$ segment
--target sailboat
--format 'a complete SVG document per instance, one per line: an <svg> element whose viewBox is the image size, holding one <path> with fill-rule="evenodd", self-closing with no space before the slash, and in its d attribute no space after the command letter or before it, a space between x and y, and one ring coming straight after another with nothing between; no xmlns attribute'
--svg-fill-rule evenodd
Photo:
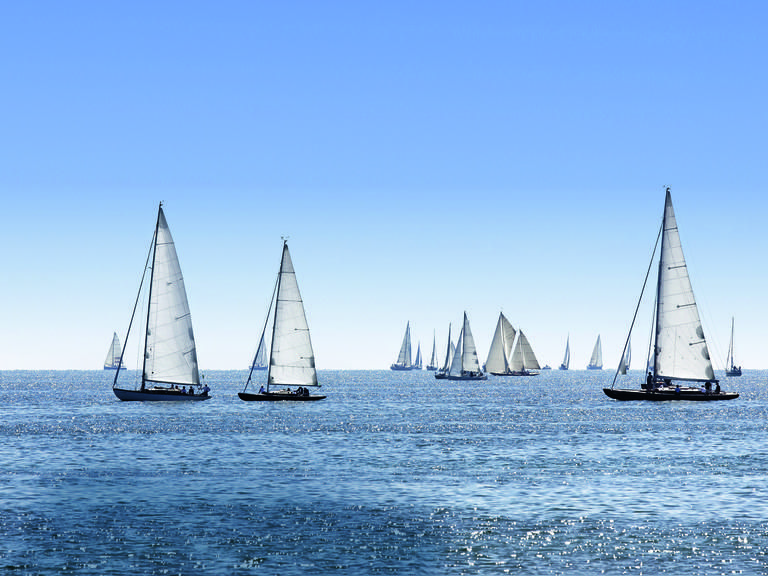
<svg viewBox="0 0 768 576"><path fill-rule="evenodd" d="M271 309L274 304L274 310L266 387L262 386L257 394L246 391L252 380L254 369L250 370L243 392L237 393L240 399L246 401L315 401L323 399L327 396L308 393L307 387L319 387L315 365L315 360L304 308L288 247L287 240L283 239L281 262L276 284L262 333L262 340L267 330L267 325ZM275 391L270 389L276 386L285 387ZM290 386L298 386L297 390L291 391Z"/></svg>
<svg viewBox="0 0 768 576"><path fill-rule="evenodd" d="M619 364L618 373L625 376L627 372L630 368L631 358L631 342L628 342L625 352Z"/></svg>
<svg viewBox="0 0 768 576"><path fill-rule="evenodd" d="M390 366L390 369L395 371L412 370L413 366L411 360L411 348L410 325L408 321L406 330L396 362Z"/></svg>
<svg viewBox="0 0 768 576"><path fill-rule="evenodd" d="M207 385L201 389L192 323L183 279L174 243L160 202L154 234L125 341L130 333L151 257L148 304L144 341L144 350L141 383L139 390L122 389L117 387L120 370L115 373L112 390L121 401L201 401L210 399ZM123 351L117 366L123 365Z"/></svg>
<svg viewBox="0 0 768 576"><path fill-rule="evenodd" d="M119 338L116 332L114 332L112 341L110 345L108 353L104 363L104 370L118 370L120 366L120 358L122 353L122 349ZM126 369L123 365L121 368Z"/></svg>
<svg viewBox="0 0 768 576"><path fill-rule="evenodd" d="M496 327L489 351L485 366L486 371L494 375L510 375L509 360L511 356L516 335L516 331L506 317L500 312Z"/></svg>
<svg viewBox="0 0 768 576"><path fill-rule="evenodd" d="M265 370L267 369L266 360L266 350L264 334L262 333L258 349L251 366L251 369L256 371Z"/></svg>
<svg viewBox="0 0 768 576"><path fill-rule="evenodd" d="M603 388L604 393L611 398L619 400L647 400L656 401L679 400L708 401L736 399L737 393L721 392L719 383L715 378L708 350L682 248L669 188L667 186L662 226L659 232L661 243L656 292L653 343L652 349L653 371L649 371L646 381L639 389L615 389L616 375L611 388ZM628 345L635 319L633 320L627 340ZM682 381L684 385L673 385L673 381ZM651 269L649 265L645 283ZM686 381L697 385L685 385ZM713 382L717 387L712 390Z"/></svg>
<svg viewBox="0 0 768 576"><path fill-rule="evenodd" d="M732 316L732 324L731 337L729 347L728 356L726 364L726 376L731 377L741 376L742 372L741 367L735 365L733 355L734 348L733 344L734 330L734 320Z"/></svg>
<svg viewBox="0 0 768 576"><path fill-rule="evenodd" d="M569 370L570 354L569 341L569 337L568 335L566 346L565 353L563 361L559 367L559 370Z"/></svg>
<svg viewBox="0 0 768 576"><path fill-rule="evenodd" d="M601 339L599 334L591 356L590 361L587 367L588 370L602 370L603 363L602 358Z"/></svg>
<svg viewBox="0 0 768 576"><path fill-rule="evenodd" d="M416 359L413 365L413 369L417 370L421 370L422 368L422 359L420 347L420 341L417 346L417 352Z"/></svg>
<svg viewBox="0 0 768 576"><path fill-rule="evenodd" d="M519 330L518 337L509 363L510 375L517 376L535 376L539 373L530 370L539 370L540 366L529 342L522 330Z"/></svg>
<svg viewBox="0 0 768 576"><path fill-rule="evenodd" d="M450 380L486 380L487 376L482 371L480 367L477 352L466 312L464 312L463 324L450 367L447 373L446 378Z"/></svg>
<svg viewBox="0 0 768 576"><path fill-rule="evenodd" d="M431 357L429 362L425 370L432 371L436 371L438 367L437 368L436 349L436 343L434 331L433 332L433 344Z"/></svg>
<svg viewBox="0 0 768 576"><path fill-rule="evenodd" d="M443 365L436 371L435 376L436 379L446 379L455 353L455 346L451 339L451 325L449 322L449 328L446 355Z"/></svg>

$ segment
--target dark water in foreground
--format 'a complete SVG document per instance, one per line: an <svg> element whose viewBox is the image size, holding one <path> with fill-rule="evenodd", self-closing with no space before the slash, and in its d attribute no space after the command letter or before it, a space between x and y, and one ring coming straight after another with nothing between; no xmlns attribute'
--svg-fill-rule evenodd
<svg viewBox="0 0 768 576"><path fill-rule="evenodd" d="M736 401L713 403L621 403L607 399L600 390L613 374L551 371L533 379L497 379L463 385L435 380L430 373L396 373L387 371L321 372L325 402L293 404L244 403L237 399L244 372L208 372L214 398L205 403L120 403L111 393L108 374L93 372L0 372L0 573L5 574L506 574L768 574L768 373L747 370L742 378L723 379L724 388L742 393Z"/></svg>

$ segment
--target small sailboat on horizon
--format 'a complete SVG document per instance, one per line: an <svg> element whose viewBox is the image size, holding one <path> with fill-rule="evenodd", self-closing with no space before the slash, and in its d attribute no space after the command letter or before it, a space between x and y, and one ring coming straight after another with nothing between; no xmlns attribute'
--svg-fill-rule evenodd
<svg viewBox="0 0 768 576"><path fill-rule="evenodd" d="M486 380L487 376L481 370L474 340L470 327L468 318L466 312L464 312L463 325L459 337L455 352L449 369L445 377L450 380Z"/></svg>
<svg viewBox="0 0 768 576"><path fill-rule="evenodd" d="M516 332L506 317L500 313L485 366L486 371L496 376L535 376L539 373L530 371L541 369L530 344L522 330Z"/></svg>
<svg viewBox="0 0 768 576"><path fill-rule="evenodd" d="M406 330L404 336L398 356L397 361L390 366L390 369L396 371L405 371L414 369L411 358L412 349L411 348L410 323L407 322Z"/></svg>
<svg viewBox="0 0 768 576"><path fill-rule="evenodd" d="M565 353L563 361L559 367L559 370L569 370L570 355L569 340L569 336L568 334L566 345Z"/></svg>
<svg viewBox="0 0 768 576"><path fill-rule="evenodd" d="M451 325L449 322L449 327L445 360L442 366L436 371L435 376L436 379L446 379L455 353L455 346L451 339Z"/></svg>
<svg viewBox="0 0 768 576"><path fill-rule="evenodd" d="M653 370L648 372L646 380L638 389L615 389L618 369L611 388L603 388L604 393L611 398L624 401L637 400L664 401L682 400L697 401L718 401L738 398L739 393L721 392L719 383L714 374L710 357L680 240L679 231L671 199L670 190L667 186L662 223L657 242L661 241L654 309L654 329L651 349ZM622 356L626 352L656 251L655 247L628 336ZM693 386L685 382L697 384Z"/></svg>
<svg viewBox="0 0 768 576"><path fill-rule="evenodd" d="M433 344L431 357L429 362L426 367L426 371L436 371L438 367L437 365L436 352L436 343L435 334L433 330Z"/></svg>
<svg viewBox="0 0 768 576"><path fill-rule="evenodd" d="M602 370L603 366L602 353L601 342L601 338L598 334L597 340L593 349L590 361L587 367L588 370Z"/></svg>
<svg viewBox="0 0 768 576"><path fill-rule="evenodd" d="M742 371L741 366L737 366L735 365L733 353L734 353L734 319L732 316L732 322L731 335L729 347L728 355L726 363L726 376L731 377L737 377L742 375Z"/></svg>
<svg viewBox="0 0 768 576"><path fill-rule="evenodd" d="M112 390L118 399L126 401L204 401L210 398L207 385L201 388L194 336L184 282L174 243L160 202L156 225L135 304L126 336L127 342L141 295L144 282L148 269L150 276L146 324L144 338L144 352L140 388L136 390L117 388L120 369L115 373ZM123 365L124 348L118 363L119 368Z"/></svg>
<svg viewBox="0 0 768 576"><path fill-rule="evenodd" d="M116 332L114 332L112 341L110 345L108 353L104 363L103 370L112 370L125 369L125 366L120 366L120 359L122 355L122 347L118 336Z"/></svg>
<svg viewBox="0 0 768 576"><path fill-rule="evenodd" d="M248 387L252 381L254 369L252 367L242 392L237 393L242 401L315 401L325 399L324 395L310 394L307 387L319 387L315 365L315 359L303 303L296 278L286 239L283 239L282 255L278 275L260 340L263 340L267 331L270 313L274 304L266 388L262 385L258 393L248 393ZM274 386L285 387L276 391L270 390ZM297 386L296 390L291 391L290 386Z"/></svg>

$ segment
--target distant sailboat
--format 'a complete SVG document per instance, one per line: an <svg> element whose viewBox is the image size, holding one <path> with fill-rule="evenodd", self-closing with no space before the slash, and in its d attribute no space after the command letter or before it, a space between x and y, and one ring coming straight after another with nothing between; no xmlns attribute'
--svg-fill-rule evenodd
<svg viewBox="0 0 768 576"><path fill-rule="evenodd" d="M541 369L528 340L521 330L517 333L504 315L500 314L485 367L487 372L499 376L534 376L539 374L531 371Z"/></svg>
<svg viewBox="0 0 768 576"><path fill-rule="evenodd" d="M741 366L737 366L735 365L733 353L734 351L733 341L734 337L734 320L732 316L732 328L727 361L726 364L726 376L731 377L741 376L742 374Z"/></svg>
<svg viewBox="0 0 768 576"><path fill-rule="evenodd" d="M532 372L532 370L539 370L540 366L529 342L522 330L519 330L518 336L509 364L510 374L514 376L537 376L538 372Z"/></svg>
<svg viewBox="0 0 768 576"><path fill-rule="evenodd" d="M144 344L144 358L140 390L133 390L117 388L119 369L115 375L113 383L113 391L120 400L133 401L198 401L210 399L206 385L201 391L194 336L184 282L173 240L160 202L155 230L147 260L147 265L151 261L147 317ZM128 330L129 334L141 293L142 286L140 286ZM146 264L142 284L148 269ZM191 393L196 389L202 392L197 394ZM122 367L122 354L118 365Z"/></svg>
<svg viewBox="0 0 768 576"><path fill-rule="evenodd" d="M611 388L603 388L604 393L611 398L619 400L642 400L661 401L676 400L709 401L736 399L740 394L722 392L715 377L681 245L679 231L672 204L670 191L667 187L663 219L660 233L661 245L657 279L653 341L652 345L653 369L639 389L615 389L615 378ZM696 383L696 386L673 384L672 380ZM717 387L712 390L713 382Z"/></svg>
<svg viewBox="0 0 768 576"><path fill-rule="evenodd" d="M410 325L408 321L406 330L396 362L390 366L390 369L395 371L412 370L413 368L411 357L411 346Z"/></svg>
<svg viewBox="0 0 768 576"><path fill-rule="evenodd" d="M274 301L274 310L266 387L262 386L258 393L247 392L254 370L250 372L243 391L237 394L242 401L315 401L325 399L324 395L310 394L307 387L319 387L315 365L315 360L303 303L286 240L284 238L280 267L270 310ZM267 330L267 320L262 333L262 340ZM286 387L275 391L269 388L276 386ZM290 386L297 386L296 390L291 391Z"/></svg>
<svg viewBox="0 0 768 576"><path fill-rule="evenodd" d="M433 332L433 344L431 357L429 362L426 368L429 371L436 371L438 367L436 357L436 343L434 331Z"/></svg>
<svg viewBox="0 0 768 576"><path fill-rule="evenodd" d="M566 346L565 353L563 361L559 367L560 370L569 370L570 354L569 341L569 337L568 335Z"/></svg>
<svg viewBox="0 0 768 576"><path fill-rule="evenodd" d="M619 374L625 375L630 368L631 358L631 341L627 343L626 353L622 357L619 367Z"/></svg>
<svg viewBox="0 0 768 576"><path fill-rule="evenodd" d="M446 354L444 362L442 366L436 371L435 376L436 379L446 379L455 353L455 346L451 339L451 324L449 323L448 341L446 350Z"/></svg>
<svg viewBox="0 0 768 576"><path fill-rule="evenodd" d="M463 325L447 377L450 380L486 380L487 376L481 370L474 341L466 312L464 314Z"/></svg>
<svg viewBox="0 0 768 576"><path fill-rule="evenodd" d="M120 366L120 361L122 354L122 349L119 338L116 332L115 332L106 358L104 364L104 370L116 370L119 368L125 369L125 366Z"/></svg>
<svg viewBox="0 0 768 576"><path fill-rule="evenodd" d="M590 361L587 367L588 370L602 370L603 364L602 358L601 339L599 334L591 356Z"/></svg>
<svg viewBox="0 0 768 576"><path fill-rule="evenodd" d="M256 371L263 370L267 370L266 359L266 350L264 333L262 333L258 349L251 367L251 369Z"/></svg>
<svg viewBox="0 0 768 576"><path fill-rule="evenodd" d="M416 359L413 365L413 369L417 370L421 370L422 368L422 359L420 347L420 341L417 346L417 352Z"/></svg>

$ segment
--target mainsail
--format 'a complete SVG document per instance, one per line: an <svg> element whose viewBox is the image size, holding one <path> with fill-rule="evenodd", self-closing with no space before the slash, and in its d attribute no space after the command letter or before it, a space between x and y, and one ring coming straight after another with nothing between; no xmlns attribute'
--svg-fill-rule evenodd
<svg viewBox="0 0 768 576"><path fill-rule="evenodd" d="M113 338L106 358L104 364L104 369L117 369L120 364L122 349L117 333L113 333Z"/></svg>
<svg viewBox="0 0 768 576"><path fill-rule="evenodd" d="M656 378L664 378L703 381L714 380L714 374L705 338L684 257L670 193L667 188L665 203L657 293L657 305L654 371Z"/></svg>
<svg viewBox="0 0 768 576"><path fill-rule="evenodd" d="M287 244L284 240L276 299L268 377L268 385L283 385L316 386L318 382L315 365L315 360L303 304Z"/></svg>
<svg viewBox="0 0 768 576"><path fill-rule="evenodd" d="M495 374L503 374L509 372L509 360L516 333L511 324L502 313L500 313L485 366L486 371Z"/></svg>
<svg viewBox="0 0 768 576"><path fill-rule="evenodd" d="M198 386L200 382L195 344L189 308L183 278L174 244L162 207L159 207L156 231L145 344L145 352L142 382L148 381L173 384Z"/></svg>

